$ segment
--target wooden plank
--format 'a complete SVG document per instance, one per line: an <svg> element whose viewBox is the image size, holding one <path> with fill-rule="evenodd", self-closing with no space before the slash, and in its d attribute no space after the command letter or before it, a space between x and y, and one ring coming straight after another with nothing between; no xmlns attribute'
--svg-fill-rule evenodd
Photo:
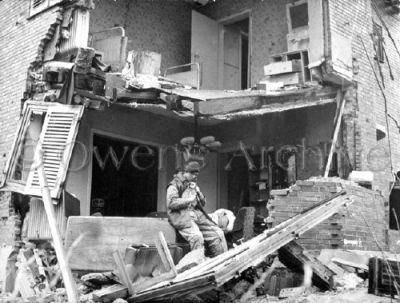
<svg viewBox="0 0 400 303"><path fill-rule="evenodd" d="M67 256L64 249L59 229L58 229L55 212L53 206L49 187L47 183L46 174L43 165L43 151L39 148L36 152L35 159L39 181L42 192L43 203L44 205L51 233L54 247L65 287L67 293L68 301L72 303L79 302L79 297L77 288L74 280L67 260Z"/></svg>
<svg viewBox="0 0 400 303"><path fill-rule="evenodd" d="M342 94L341 89L338 89L337 96L337 100L340 101L340 107L338 115L336 119L336 123L334 131L331 145L325 169L324 176L326 179L329 175L329 172L331 165L334 151L336 147L336 144L338 137L342 121L342 117L344 112L344 108L346 103L346 101Z"/></svg>
<svg viewBox="0 0 400 303"><path fill-rule="evenodd" d="M86 237L73 249L70 260L70 265L72 269L78 270L101 271L109 271L115 269L115 264L112 254L117 249L122 255L128 246L139 246L143 244L152 245L157 237L159 231L163 231L167 244L171 244L176 243L176 233L174 228L168 223L167 219L143 217L100 217L72 216L68 218L65 245L68 250L74 241L84 232Z"/></svg>
<svg viewBox="0 0 400 303"><path fill-rule="evenodd" d="M167 298L171 295L177 295L181 292L185 292L194 293L209 289L214 287L214 279L213 275L208 274L210 275L200 276L190 280L174 283L167 287L153 288L140 292L132 296L127 300L130 302L143 302L163 298Z"/></svg>
<svg viewBox="0 0 400 303"><path fill-rule="evenodd" d="M174 272L170 271L169 272L163 273L158 276L144 281L140 281L134 284L133 285L133 286L136 291L137 292L141 292L149 288L162 282L167 281L173 279L176 275Z"/></svg>
<svg viewBox="0 0 400 303"><path fill-rule="evenodd" d="M105 287L99 290L93 291L92 294L93 298L95 302L100 302L107 303L112 302L116 299L120 298L124 298L128 297L128 288L125 286L119 284L115 284L108 287Z"/></svg>
<svg viewBox="0 0 400 303"><path fill-rule="evenodd" d="M160 231L159 234L159 241L161 245L163 251L167 262L168 264L169 270L171 270L175 275L175 276L177 275L177 271L175 265L170 251L168 247L168 245L165 239L164 235L162 231Z"/></svg>
<svg viewBox="0 0 400 303"><path fill-rule="evenodd" d="M114 251L113 255L116 265L117 263L117 267L119 274L119 275L123 283L128 289L129 296L130 295L134 294L134 291L131 280L130 280L128 272L126 270L125 265L122 258L121 253L117 250L115 251Z"/></svg>
<svg viewBox="0 0 400 303"><path fill-rule="evenodd" d="M171 269L168 261L161 244L159 240L156 240L155 243L155 245L157 249L159 255L161 259L161 260L166 272L170 271Z"/></svg>

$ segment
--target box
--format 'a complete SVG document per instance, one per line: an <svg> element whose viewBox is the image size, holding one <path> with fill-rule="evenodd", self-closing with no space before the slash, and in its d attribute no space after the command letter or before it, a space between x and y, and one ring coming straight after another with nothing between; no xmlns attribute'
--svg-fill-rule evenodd
<svg viewBox="0 0 400 303"><path fill-rule="evenodd" d="M283 83L283 85L291 85L302 84L303 82L302 72L294 72L293 73L289 73L277 75L270 76L270 77L268 80L269 82L274 83Z"/></svg>
<svg viewBox="0 0 400 303"><path fill-rule="evenodd" d="M277 75L287 73L297 72L301 71L302 67L301 60L291 60L289 61L275 62L264 66L264 75L269 76L273 75Z"/></svg>

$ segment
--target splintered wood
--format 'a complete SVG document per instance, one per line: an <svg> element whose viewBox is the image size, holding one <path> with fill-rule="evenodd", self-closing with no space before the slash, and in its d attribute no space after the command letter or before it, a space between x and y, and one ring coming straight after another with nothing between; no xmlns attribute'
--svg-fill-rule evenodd
<svg viewBox="0 0 400 303"><path fill-rule="evenodd" d="M302 234L328 218L338 211L343 206L352 203L352 196L341 191L304 212L295 216L271 229L265 231L261 234L246 242L214 258L208 260L190 269L179 274L174 278L166 279L158 284L146 289L137 292L129 298L129 302L141 302L151 300L159 300L166 299L172 296L200 293L220 286L233 278L251 266L255 266L263 262L268 255L295 239Z"/></svg>

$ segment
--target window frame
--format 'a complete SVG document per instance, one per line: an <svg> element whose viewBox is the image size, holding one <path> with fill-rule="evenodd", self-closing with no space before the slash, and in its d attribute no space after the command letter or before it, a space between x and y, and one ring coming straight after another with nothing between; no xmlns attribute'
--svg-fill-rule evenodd
<svg viewBox="0 0 400 303"><path fill-rule="evenodd" d="M298 33L303 32L308 30L309 26L309 19L310 17L308 11L308 4L309 6L308 0L301 0L297 1L294 1L296 2L286 4L286 15L288 27L288 32L291 33ZM299 27L293 29L292 26L291 11L290 11L292 7L303 5L303 4L307 4L307 8L308 20L307 25Z"/></svg>
<svg viewBox="0 0 400 303"><path fill-rule="evenodd" d="M52 198L59 199L62 187L66 178L67 173L73 149L84 107L81 105L66 105L58 103L39 102L29 101L24 104L23 114L20 119L14 141L11 148L11 152L8 159L3 172L4 176L0 190L17 192L22 194L36 196L41 196L42 192L41 188L38 184L37 177L37 170L31 169L28 174L26 182L13 179L14 169L20 156L20 151L22 150L26 133L30 124L30 118L32 113L39 112L46 114L42 128L40 132L39 141L35 147L34 154L36 155L40 147L45 153L49 150L45 146L46 137L52 137L51 133L53 130L49 124L54 123L54 116L51 114L60 114L65 113L71 116L71 122L64 127L64 142L61 142L60 154L63 156L58 159L59 164L56 163L53 173L56 172L57 178L49 187ZM45 158L44 164L45 166L45 171L49 171L46 167L47 163Z"/></svg>
<svg viewBox="0 0 400 303"><path fill-rule="evenodd" d="M373 22L373 29L372 36L373 44L375 52L375 59L380 63L384 63L385 61L384 39L383 36L383 27L374 21Z"/></svg>

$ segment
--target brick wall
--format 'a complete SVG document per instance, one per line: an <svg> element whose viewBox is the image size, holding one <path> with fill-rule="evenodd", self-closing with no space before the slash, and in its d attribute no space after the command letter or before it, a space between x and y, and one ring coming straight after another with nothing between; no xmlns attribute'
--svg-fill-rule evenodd
<svg viewBox="0 0 400 303"><path fill-rule="evenodd" d="M288 192L281 190L272 192L273 199L268 202L269 216L274 220L274 226L282 222L340 191L343 189L354 197L354 202L347 207L341 209L341 211L300 236L299 241L308 249L339 248L365 250L384 250L388 249L387 236L386 232L387 228L386 208L383 196L376 192L359 186L352 182L343 180L336 178L318 178L314 177L305 181L298 181L290 188Z"/></svg>
<svg viewBox="0 0 400 303"><path fill-rule="evenodd" d="M95 32L104 30L113 27L117 25L125 28L128 39L127 50L148 50L157 52L162 54L162 63L161 67L162 71L168 66L172 66L189 63L191 59L190 55L191 37L191 7L183 1L149 0L119 0L117 1L95 1L95 9L90 12L90 32Z"/></svg>
<svg viewBox="0 0 400 303"><path fill-rule="evenodd" d="M40 42L45 36L51 23L54 22L58 14L56 8L52 8L29 19L29 1L24 1L2 0L0 4L0 102L0 171L2 172L10 151L11 145L15 134L21 107L21 101L25 89L28 67L37 55ZM12 207L10 210L10 200L11 195L8 193L0 193L0 243L11 244L16 235L15 230L15 224L19 224ZM0 180L4 176L0 174Z"/></svg>
<svg viewBox="0 0 400 303"><path fill-rule="evenodd" d="M393 171L398 171L400 167L400 137L399 130L394 120L390 118L386 121L384 98L374 75L375 71L386 96L387 100L387 110L399 123L400 119L400 105L398 101L400 94L400 89L398 85L398 77L400 77L400 57L396 52L393 44L384 29L385 48L395 80L391 80L389 67L387 60L379 64L374 58L375 54L371 37L373 21L382 25L380 20L372 5L372 1L378 5L378 11L386 23L396 41L400 41L400 17L389 10L382 1L358 0L353 1L341 0L329 0L328 6L330 31L342 34L352 38L354 79L357 87L357 95L355 107L356 111L353 115L354 120L348 120L348 139L352 131L356 140L348 140L354 149L354 157L355 169L362 170L375 170L374 187L382 191L386 198L389 193L389 183L392 179L390 161L393 165ZM388 136L378 142L376 136L376 125L378 124L386 128L388 122L389 127L388 134L390 138L390 153ZM372 67L368 59L368 55L372 63ZM379 67L383 73L381 78Z"/></svg>

